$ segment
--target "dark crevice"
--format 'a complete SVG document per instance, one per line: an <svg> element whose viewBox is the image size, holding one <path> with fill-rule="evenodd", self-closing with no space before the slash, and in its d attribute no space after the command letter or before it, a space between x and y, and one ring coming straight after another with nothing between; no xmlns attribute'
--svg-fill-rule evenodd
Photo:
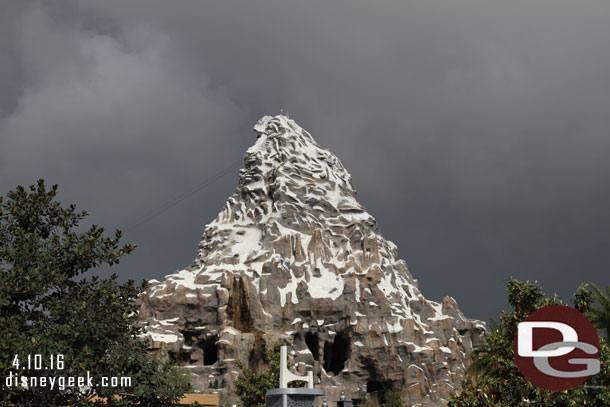
<svg viewBox="0 0 610 407"><path fill-rule="evenodd" d="M387 390L386 386L382 383L378 381L374 380L367 381L367 393L370 394L372 400L379 406L384 399Z"/></svg>
<svg viewBox="0 0 610 407"><path fill-rule="evenodd" d="M184 343L186 346L190 346L194 343L195 343L199 334L199 332L193 331L184 330L179 332L183 333L182 334L184 338Z"/></svg>
<svg viewBox="0 0 610 407"><path fill-rule="evenodd" d="M385 390L384 389L383 385L379 382L374 380L371 380L367 382L367 393L372 393L377 392Z"/></svg>
<svg viewBox="0 0 610 407"><path fill-rule="evenodd" d="M317 333L311 332L310 332L305 335L305 341L308 348L312 354L315 361L316 359L316 362L319 358L319 341Z"/></svg>
<svg viewBox="0 0 610 407"><path fill-rule="evenodd" d="M324 348L324 368L327 372L331 372L335 375L337 375L342 371L349 356L350 344L349 337L343 333L339 333L335 337L333 342L325 341Z"/></svg>
<svg viewBox="0 0 610 407"><path fill-rule="evenodd" d="M218 360L218 348L216 343L218 339L217 335L203 340L199 342L199 346L203 352L203 365L211 365L215 364Z"/></svg>

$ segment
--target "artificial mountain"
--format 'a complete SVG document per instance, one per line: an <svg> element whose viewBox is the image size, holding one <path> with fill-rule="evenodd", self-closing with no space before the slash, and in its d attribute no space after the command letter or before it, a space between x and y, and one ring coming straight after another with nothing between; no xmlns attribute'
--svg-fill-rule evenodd
<svg viewBox="0 0 610 407"><path fill-rule="evenodd" d="M265 116L253 127L258 136L255 144L247 150L237 188L216 219L205 228L196 258L188 267L168 276L161 282L153 280L140 298L140 320L150 339L151 348L174 353L190 373L195 389L205 391L216 389L224 396L232 393L239 371L234 360L239 359L257 371L265 368L263 357L265 349L279 342L290 345L290 365L302 374L313 367L315 385L325 389L329 400L335 400L342 389L357 401L390 389L402 392L407 405L444 406L449 396L460 390L467 363L466 355L480 339L484 326L481 322L465 318L452 297L446 297L439 303L425 299L393 243L383 238L375 220L358 201L349 174L334 154L318 146L311 135L285 116Z"/></svg>

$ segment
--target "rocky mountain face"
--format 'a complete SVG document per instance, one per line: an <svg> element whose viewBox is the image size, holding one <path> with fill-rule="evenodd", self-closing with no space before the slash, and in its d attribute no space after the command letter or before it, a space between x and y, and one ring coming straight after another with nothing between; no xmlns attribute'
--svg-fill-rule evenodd
<svg viewBox="0 0 610 407"><path fill-rule="evenodd" d="M334 154L319 147L310 134L284 116L265 116L253 127L259 138L246 153L237 188L216 219L205 228L196 259L186 268L166 277L163 282L152 281L140 299L140 319L147 332L152 348L175 353L192 376L194 389L204 391L215 389L225 395L232 392L239 370L234 361L238 359L258 370L265 369L263 356L266 349L279 342L290 345L291 364L301 375L312 366L317 387L325 388L329 400L336 400L341 389L357 401L390 389L403 392L407 405L443 406L450 395L458 391L465 372L466 355L480 339L484 326L481 322L465 318L452 298L446 297L439 303L425 299L393 243L383 238L375 220L358 201L349 174Z"/></svg>

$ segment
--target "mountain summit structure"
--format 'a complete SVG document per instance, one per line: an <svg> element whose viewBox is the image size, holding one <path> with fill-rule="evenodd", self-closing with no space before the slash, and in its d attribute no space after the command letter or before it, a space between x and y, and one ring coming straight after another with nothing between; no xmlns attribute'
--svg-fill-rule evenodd
<svg viewBox="0 0 610 407"><path fill-rule="evenodd" d="M358 201L348 172L334 154L320 147L308 132L285 116L265 116L253 127L258 136L255 144L247 150L237 188L215 220L206 226L195 260L188 267L166 277L163 282L152 280L140 300L140 319L154 348L174 353L190 373L196 390L207 391L217 388L221 395L232 393L239 371L234 360L241 360L257 371L265 368L264 351L277 343L289 344L291 363L301 375L313 366L315 386L324 388L329 399L337 399L342 389L357 402L390 389L402 392L407 405L446 406L447 398L459 391L466 367L466 355L480 339L485 324L464 317L453 298L445 297L440 303L428 300L422 295L404 260L399 259L397 247L382 236L376 221Z"/></svg>

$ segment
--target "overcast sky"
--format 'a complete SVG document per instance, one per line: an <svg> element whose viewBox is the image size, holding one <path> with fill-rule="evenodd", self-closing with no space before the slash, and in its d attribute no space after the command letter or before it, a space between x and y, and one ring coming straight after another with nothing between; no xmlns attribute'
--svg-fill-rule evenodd
<svg viewBox="0 0 610 407"><path fill-rule="evenodd" d="M145 214L237 162L256 138L251 126L263 115L286 111L324 147L334 152L351 173L361 202L377 220L385 237L395 242L426 297L435 300L452 295L469 318L497 318L506 304L503 281L508 277L541 281L547 293L556 292L568 300L580 282L610 283L610 2L605 0L449 1L149 1L0 1L0 193L4 195L17 184L30 185L39 177L60 185L60 202L75 203L92 214L88 221L125 230ZM180 204L125 234L125 241L138 244L138 250L114 269L124 278L161 278L192 262L204 226L213 220L237 185L237 168Z"/></svg>

